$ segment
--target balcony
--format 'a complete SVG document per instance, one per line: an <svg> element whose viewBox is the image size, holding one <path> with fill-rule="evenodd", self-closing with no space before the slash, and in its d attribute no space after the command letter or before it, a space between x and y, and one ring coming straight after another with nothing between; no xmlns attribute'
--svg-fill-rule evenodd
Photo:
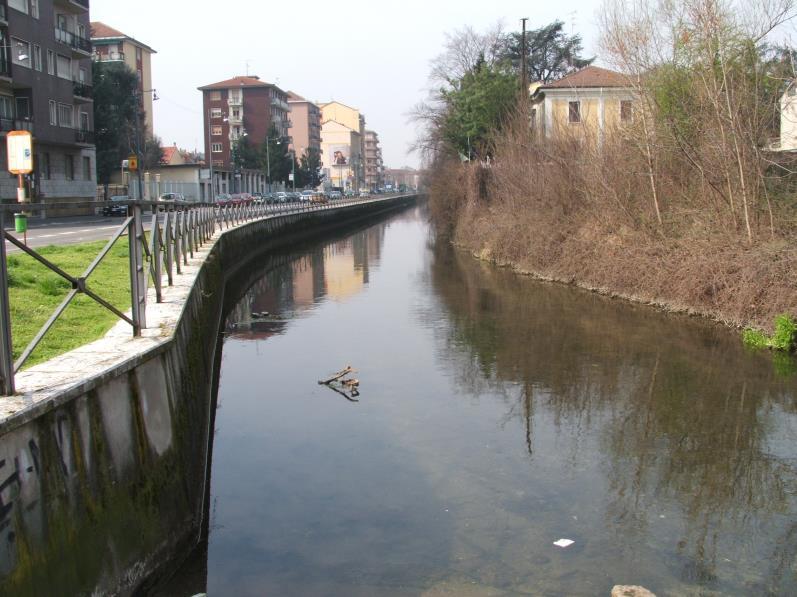
<svg viewBox="0 0 797 597"><path fill-rule="evenodd" d="M239 113L239 115L235 116L232 113L228 115L227 120L230 125L239 125L243 124L243 119L242 114Z"/></svg>
<svg viewBox="0 0 797 597"><path fill-rule="evenodd" d="M56 41L68 45L78 57L83 57L90 56L92 52L92 46L89 40L67 30L56 27L55 30L55 37Z"/></svg>
<svg viewBox="0 0 797 597"><path fill-rule="evenodd" d="M93 90L92 86L82 82L78 81L73 81L73 95L78 101L82 101L82 103L87 103L93 101Z"/></svg>
<svg viewBox="0 0 797 597"><path fill-rule="evenodd" d="M243 105L243 101L242 96L234 97L236 96L232 96L228 98L228 105L231 106L241 106Z"/></svg>
<svg viewBox="0 0 797 597"><path fill-rule="evenodd" d="M95 136L94 131L80 130L75 130L75 143L83 145L94 145L95 141Z"/></svg>
<svg viewBox="0 0 797 597"><path fill-rule="evenodd" d="M271 101L272 106L280 108L286 112L290 112L290 107L288 103L283 101L278 98L274 97Z"/></svg>
<svg viewBox="0 0 797 597"><path fill-rule="evenodd" d="M0 56L0 77L11 79L12 76L11 71L11 62L9 58Z"/></svg>
<svg viewBox="0 0 797 597"><path fill-rule="evenodd" d="M5 133L14 130L14 119L8 118L0 118L0 132Z"/></svg>
<svg viewBox="0 0 797 597"><path fill-rule="evenodd" d="M0 25L8 25L7 10L7 4L5 0L1 0L0 3Z"/></svg>
<svg viewBox="0 0 797 597"><path fill-rule="evenodd" d="M89 0L54 0L54 4L60 6L65 7L71 9L71 12L81 14L89 11Z"/></svg>
<svg viewBox="0 0 797 597"><path fill-rule="evenodd" d="M96 52L92 55L93 62L122 62L125 60L125 56L124 52L118 51L114 51L103 54Z"/></svg>

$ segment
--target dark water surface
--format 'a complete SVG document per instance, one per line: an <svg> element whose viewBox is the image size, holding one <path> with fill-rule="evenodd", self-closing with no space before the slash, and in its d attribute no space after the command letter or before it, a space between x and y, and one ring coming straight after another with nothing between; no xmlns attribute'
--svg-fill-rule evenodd
<svg viewBox="0 0 797 597"><path fill-rule="evenodd" d="M434 245L422 207L296 257L288 265L268 272L247 290L229 316L223 349L213 462L206 570L208 595L608 595L613 584L642 584L660 595L797 595L797 394L795 380L777 373L770 355L745 352L737 334L699 320L663 315L651 309L513 275ZM316 382L349 363L357 369L362 391L356 404ZM277 314L268 321L252 321L251 312ZM564 550L552 544L562 537L576 542Z"/></svg>

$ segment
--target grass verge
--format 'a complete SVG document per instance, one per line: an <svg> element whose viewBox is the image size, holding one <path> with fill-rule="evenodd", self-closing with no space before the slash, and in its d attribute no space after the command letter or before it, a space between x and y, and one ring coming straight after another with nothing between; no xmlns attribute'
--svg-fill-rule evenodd
<svg viewBox="0 0 797 597"><path fill-rule="evenodd" d="M10 308L12 325L13 353L16 360L72 288L70 283L28 256L20 253L8 254ZM119 320L115 315L82 293L75 298L26 362L25 367L31 366L100 338ZM88 279L86 286L123 312L130 309L130 297L128 267L128 249L126 239L121 239L114 247ZM75 245L51 246L37 249L39 253L71 275L80 276L105 245L103 241Z"/></svg>

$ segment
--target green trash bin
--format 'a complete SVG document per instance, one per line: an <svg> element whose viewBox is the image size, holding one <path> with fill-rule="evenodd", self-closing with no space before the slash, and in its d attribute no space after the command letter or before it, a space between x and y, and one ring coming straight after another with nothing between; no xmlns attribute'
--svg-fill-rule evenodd
<svg viewBox="0 0 797 597"><path fill-rule="evenodd" d="M28 215L20 213L15 213L15 231L18 233L23 233L27 231L28 225Z"/></svg>

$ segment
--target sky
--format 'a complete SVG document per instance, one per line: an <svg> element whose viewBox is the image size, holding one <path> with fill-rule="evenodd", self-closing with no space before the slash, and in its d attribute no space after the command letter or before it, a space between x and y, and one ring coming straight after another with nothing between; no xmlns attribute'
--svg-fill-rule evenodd
<svg viewBox="0 0 797 597"><path fill-rule="evenodd" d="M442 51L446 34L468 25L481 32L501 21L506 30L520 30L520 18L529 17L528 29L538 28L558 18L566 22L568 30L583 35L586 56L597 55L598 39L597 12L602 0L560 0L552 2L509 0L478 1L410 0L389 3L372 0L349 0L340 2L252 0L138 0L134 2L92 0L90 19L106 23L158 51L153 58L153 85L159 98L155 103L154 129L165 145L175 144L189 150L204 148L200 86L248 73L317 102L337 100L359 109L366 116L366 127L379 133L386 167L419 166L419 156L408 152L417 132L407 116L414 106L426 97L431 60Z"/></svg>

